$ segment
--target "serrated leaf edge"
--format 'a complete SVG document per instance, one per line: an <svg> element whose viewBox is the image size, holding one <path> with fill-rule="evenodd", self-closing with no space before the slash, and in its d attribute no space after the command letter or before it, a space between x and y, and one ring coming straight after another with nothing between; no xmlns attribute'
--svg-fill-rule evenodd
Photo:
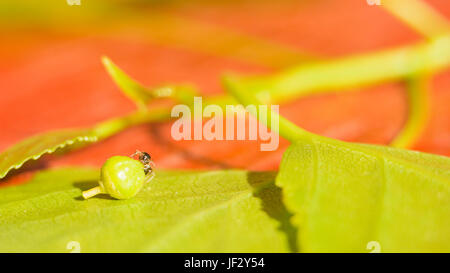
<svg viewBox="0 0 450 273"><path fill-rule="evenodd" d="M76 142L95 142L98 140L97 136L81 136L71 139L67 140L62 143L55 146L53 148L49 148L44 150L40 153L36 155L28 157L23 160L19 163L14 165L12 165L8 168L4 172L0 174L0 179L2 179L12 170L21 168L27 161L32 160L30 159L35 160L39 159L42 155L46 154L50 154L56 151L57 150L73 144Z"/></svg>

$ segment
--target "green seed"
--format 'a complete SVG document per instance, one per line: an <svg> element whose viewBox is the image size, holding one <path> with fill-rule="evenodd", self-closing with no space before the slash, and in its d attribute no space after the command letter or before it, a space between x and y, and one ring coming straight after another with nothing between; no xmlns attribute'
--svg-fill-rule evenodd
<svg viewBox="0 0 450 273"><path fill-rule="evenodd" d="M105 162L101 169L101 174L99 183L100 185L89 190L83 192L83 197L86 199L101 193L106 193L117 199L128 199L134 197L141 189L145 183L146 177L144 170L144 166L140 161L124 156L113 156Z"/></svg>

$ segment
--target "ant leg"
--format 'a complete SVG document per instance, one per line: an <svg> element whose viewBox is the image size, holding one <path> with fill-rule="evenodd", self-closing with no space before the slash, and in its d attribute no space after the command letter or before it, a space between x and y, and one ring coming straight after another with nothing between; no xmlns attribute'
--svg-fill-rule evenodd
<svg viewBox="0 0 450 273"><path fill-rule="evenodd" d="M129 156L132 158L139 154L143 153L142 152L138 150L136 150L136 152Z"/></svg>
<svg viewBox="0 0 450 273"><path fill-rule="evenodd" d="M155 176L155 174L154 170L151 170L150 175L148 175L148 177L146 179L145 183L149 183Z"/></svg>

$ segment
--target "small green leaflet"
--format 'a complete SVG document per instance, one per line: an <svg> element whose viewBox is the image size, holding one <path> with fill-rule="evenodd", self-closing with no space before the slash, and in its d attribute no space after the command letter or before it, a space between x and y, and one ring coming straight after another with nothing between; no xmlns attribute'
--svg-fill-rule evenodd
<svg viewBox="0 0 450 273"><path fill-rule="evenodd" d="M102 57L102 62L110 76L128 98L132 100L137 106L141 110L146 110L148 101L153 98L153 96L150 89L148 89L140 84L136 81L132 79L127 75L108 58L107 56Z"/></svg>
<svg viewBox="0 0 450 273"><path fill-rule="evenodd" d="M6 175L10 170L19 168L27 161L32 159L35 160L39 158L46 153L53 153L54 151L76 143L87 142L93 142L97 141L97 137L93 134L91 130L87 130L83 129L79 130L75 129L68 129L64 130L54 131L37 135L26 139L16 144L4 151L0 155L0 179L6 176Z"/></svg>
<svg viewBox="0 0 450 273"><path fill-rule="evenodd" d="M290 211L295 214L293 222L299 229L298 237L299 249L305 252L367 252L367 244L372 241L378 242L382 252L450 252L450 159L446 157L380 146L348 143L317 136L309 139L305 138L291 145L285 153L276 182L283 190L285 204Z"/></svg>
<svg viewBox="0 0 450 273"><path fill-rule="evenodd" d="M107 56L102 57L102 62L112 79L119 87L125 95L135 103L139 110L146 111L147 109L147 103L153 99L160 98L165 98L167 97L176 99L179 102L190 105L193 101L193 97L198 93L194 86L188 84L166 85L154 88L148 88L143 85L129 76L110 60Z"/></svg>
<svg viewBox="0 0 450 273"><path fill-rule="evenodd" d="M136 197L128 200L113 200L106 196L101 196L83 201L80 192L97 184L99 170L79 168L70 168L40 172L27 184L11 187L0 188L0 252L69 252L76 243L81 252L284 252L289 251L286 235L281 229L282 223L276 218L284 213L279 203L273 201L279 193L273 183L275 176L274 172L255 173L239 171L186 172L180 171L157 171L156 176Z"/></svg>

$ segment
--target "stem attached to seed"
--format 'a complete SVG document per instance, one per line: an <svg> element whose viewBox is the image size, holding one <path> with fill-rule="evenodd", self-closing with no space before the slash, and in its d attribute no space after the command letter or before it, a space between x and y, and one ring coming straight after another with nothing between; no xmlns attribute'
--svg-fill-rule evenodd
<svg viewBox="0 0 450 273"><path fill-rule="evenodd" d="M92 197L98 194L103 193L104 193L103 188L102 190L101 186L97 186L97 187L92 188L88 190L82 192L84 199L87 199Z"/></svg>

